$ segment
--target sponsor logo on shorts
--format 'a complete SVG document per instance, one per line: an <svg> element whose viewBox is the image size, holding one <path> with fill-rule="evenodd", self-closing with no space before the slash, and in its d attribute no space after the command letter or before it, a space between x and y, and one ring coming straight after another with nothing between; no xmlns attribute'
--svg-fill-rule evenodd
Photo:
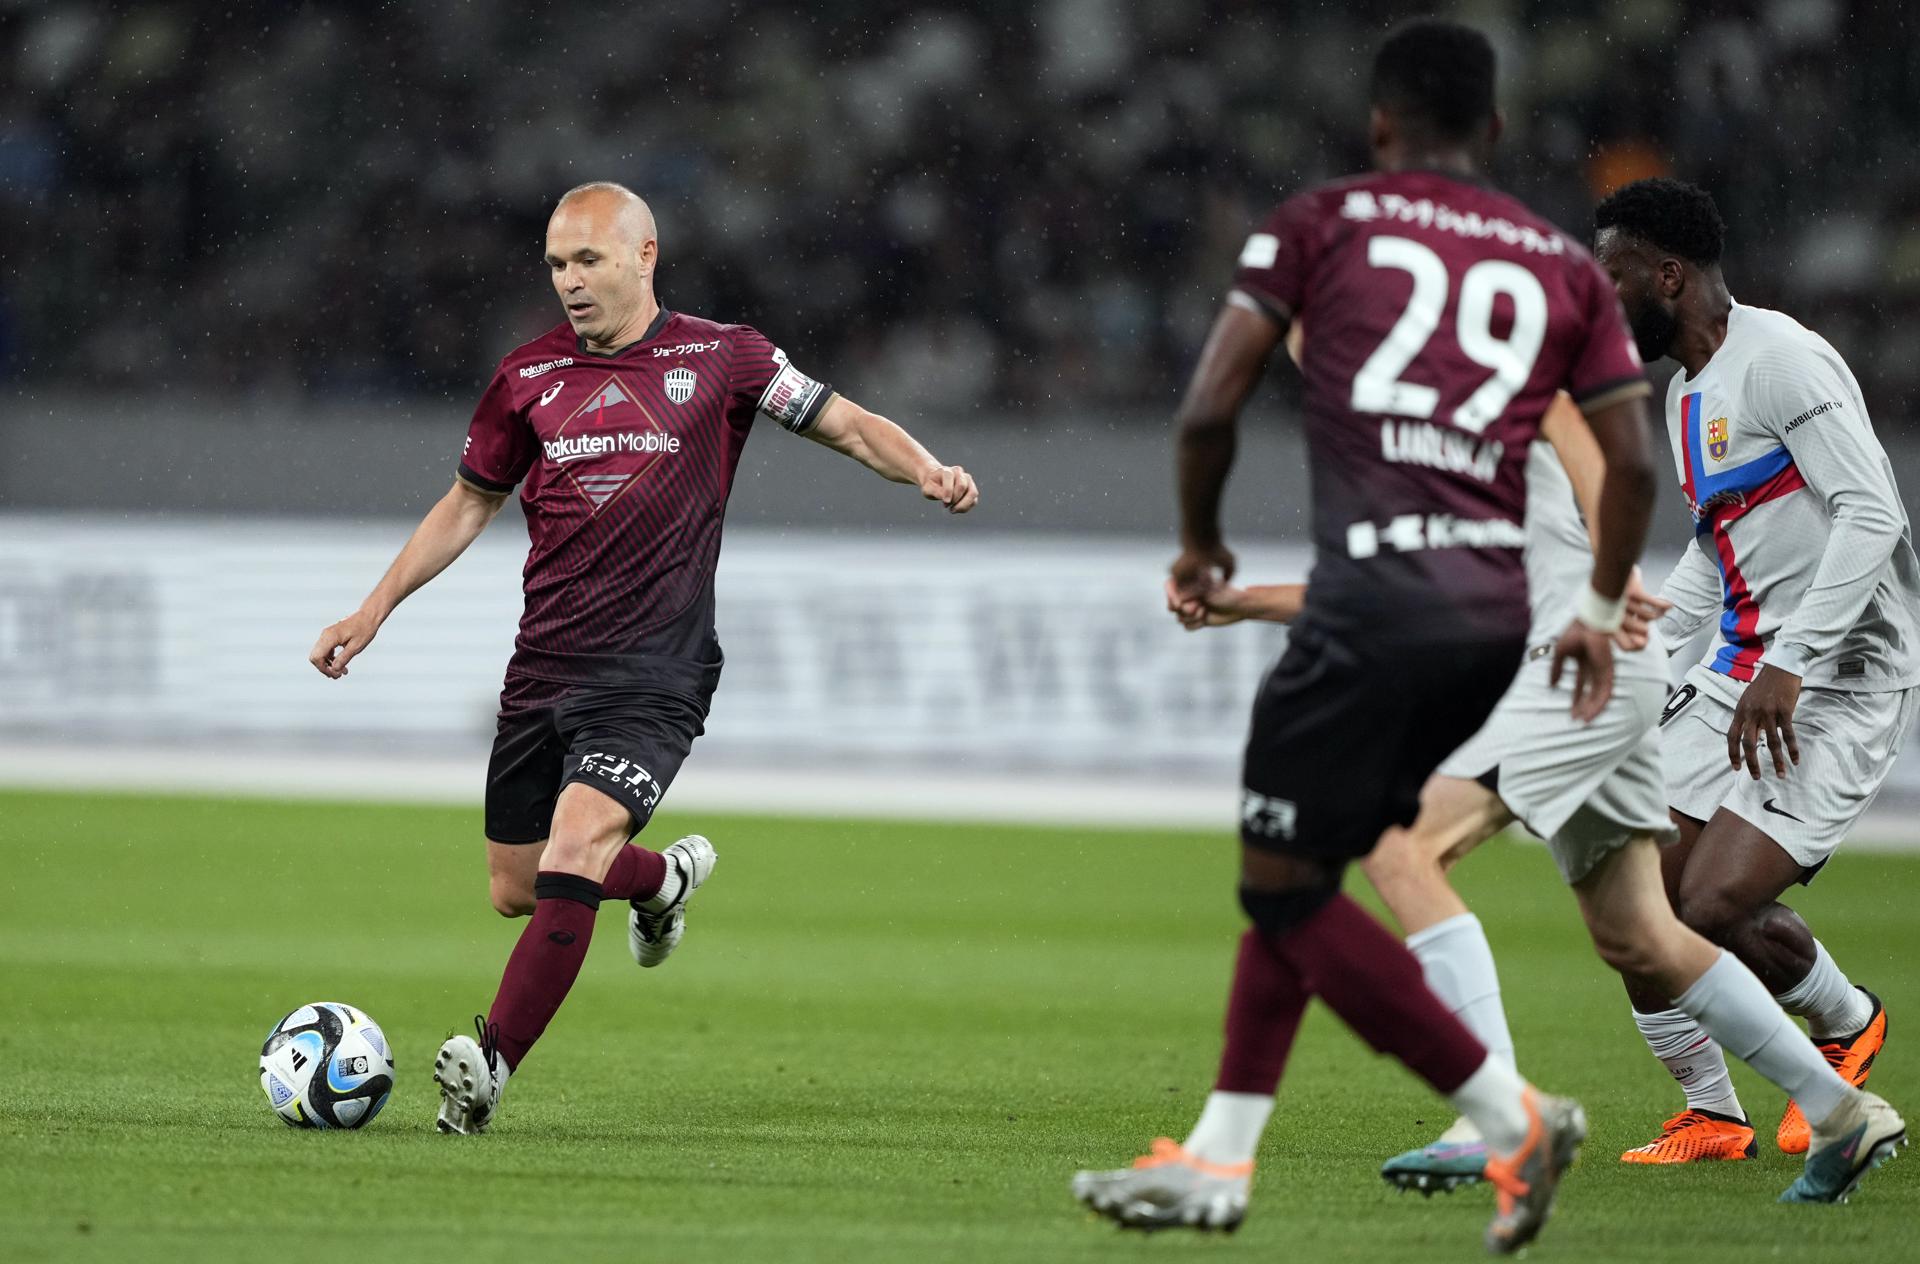
<svg viewBox="0 0 1920 1264"><path fill-rule="evenodd" d="M1244 789L1242 801L1242 827L1244 832L1270 839L1276 838L1291 841L1295 838L1298 810L1294 802L1260 794L1250 789Z"/></svg>
<svg viewBox="0 0 1920 1264"><path fill-rule="evenodd" d="M1865 676L1866 666L1864 660L1860 659L1842 660L1838 665L1837 676L1841 678L1860 677Z"/></svg>
<svg viewBox="0 0 1920 1264"><path fill-rule="evenodd" d="M1801 823L1805 823L1803 819L1776 806L1776 800L1770 799L1763 802L1762 806L1764 811L1790 819Z"/></svg>
<svg viewBox="0 0 1920 1264"><path fill-rule="evenodd" d="M1697 688L1689 682L1670 692L1667 702L1663 709L1659 723L1661 728L1678 716L1697 696Z"/></svg>
<svg viewBox="0 0 1920 1264"><path fill-rule="evenodd" d="M629 794L643 795L643 806L649 810L657 803L663 792L651 774L637 763L620 756L599 752L592 752L583 757L579 769L580 773L609 783Z"/></svg>

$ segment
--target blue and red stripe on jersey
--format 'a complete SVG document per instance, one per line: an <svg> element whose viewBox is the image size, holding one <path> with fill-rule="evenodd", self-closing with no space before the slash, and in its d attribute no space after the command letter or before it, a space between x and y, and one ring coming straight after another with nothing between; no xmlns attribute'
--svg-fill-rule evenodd
<svg viewBox="0 0 1920 1264"><path fill-rule="evenodd" d="M1729 532L1730 525L1755 508L1806 487L1805 481L1784 444L1755 459L1717 474L1707 474L1700 430L1700 392L1684 396L1681 403L1682 445L1685 490L1696 514L1696 533L1713 535L1713 555L1722 578L1723 608L1720 631L1724 643L1710 665L1712 669L1739 681L1752 680L1764 648L1757 632L1759 608L1739 565Z"/></svg>

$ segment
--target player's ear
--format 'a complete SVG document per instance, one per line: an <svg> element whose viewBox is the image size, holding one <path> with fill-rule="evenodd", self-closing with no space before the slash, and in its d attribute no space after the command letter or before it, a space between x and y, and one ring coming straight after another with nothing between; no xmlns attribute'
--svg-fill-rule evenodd
<svg viewBox="0 0 1920 1264"><path fill-rule="evenodd" d="M1671 255L1659 259L1656 265L1656 278L1658 290L1661 296L1670 300L1678 297L1686 287L1687 280L1685 263Z"/></svg>
<svg viewBox="0 0 1920 1264"><path fill-rule="evenodd" d="M1396 130L1391 115L1380 106L1376 105L1370 108L1369 131L1369 140L1371 151L1378 154L1393 144Z"/></svg>

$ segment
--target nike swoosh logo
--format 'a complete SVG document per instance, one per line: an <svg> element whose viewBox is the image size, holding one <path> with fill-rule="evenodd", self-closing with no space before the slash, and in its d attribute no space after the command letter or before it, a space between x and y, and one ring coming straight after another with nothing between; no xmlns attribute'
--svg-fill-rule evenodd
<svg viewBox="0 0 1920 1264"><path fill-rule="evenodd" d="M1770 799L1764 802L1762 806L1764 811L1791 819L1801 823L1805 823L1803 819L1775 806L1775 801Z"/></svg>

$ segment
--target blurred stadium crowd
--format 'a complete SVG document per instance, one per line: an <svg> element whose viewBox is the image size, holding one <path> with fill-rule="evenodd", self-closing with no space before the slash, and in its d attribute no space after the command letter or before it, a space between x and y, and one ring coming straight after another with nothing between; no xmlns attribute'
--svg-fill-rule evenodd
<svg viewBox="0 0 1920 1264"><path fill-rule="evenodd" d="M538 259L544 218L556 193L583 179L618 178L651 198L662 228L664 302L762 326L806 365L886 406L1166 407L1205 330L1245 231L1284 191L1363 166L1365 69L1383 27L1417 9L1365 0L1285 5L1262 0L1042 0L1020 5L887 0L715 0L520 6L504 0L191 4L0 1L0 366L18 382L470 399L501 352L559 318ZM1730 282L1742 300L1785 306L1847 352L1883 419L1920 407L1920 162L1920 40L1907 7L1824 0L1694 3L1675 0L1483 0L1438 8L1486 27L1503 53L1503 183L1582 236L1594 198L1636 176L1670 171L1711 187L1731 222Z"/></svg>

